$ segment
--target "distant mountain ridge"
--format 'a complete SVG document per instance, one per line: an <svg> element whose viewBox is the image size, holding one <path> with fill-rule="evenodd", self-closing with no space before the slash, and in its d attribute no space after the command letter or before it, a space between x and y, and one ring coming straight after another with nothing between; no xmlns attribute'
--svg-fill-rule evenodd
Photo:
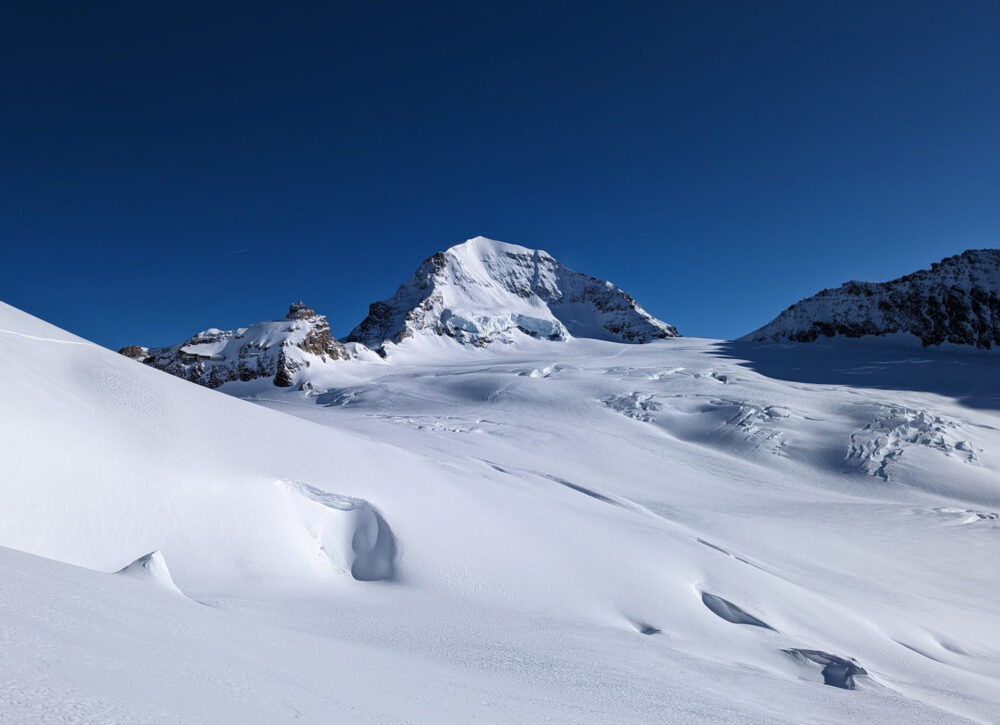
<svg viewBox="0 0 1000 725"><path fill-rule="evenodd" d="M387 344L397 344L408 338L424 335L446 336L462 343L482 346L497 342L510 343L522 336L560 341L572 337L596 338L629 343L641 343L678 336L676 328L649 315L633 298L612 283L570 270L544 251L477 237L429 257L392 297L372 304L367 317L345 338L385 353Z"/></svg>
<svg viewBox="0 0 1000 725"><path fill-rule="evenodd" d="M558 341L580 336L633 343L678 336L676 328L649 315L633 298L609 282L569 270L545 252L478 237L429 257L392 298L371 304L368 316L347 336L348 346L333 337L326 317L307 307L303 302L293 303L285 319L261 322L234 331L209 328L176 345L154 348L131 345L119 349L120 353L187 380L213 388L232 382L271 378L275 386L286 387L308 383L307 369L367 354L366 347L386 357L387 348L406 339L425 335L449 338L462 345L482 347L492 343L513 343L519 338L539 338Z"/></svg>
<svg viewBox="0 0 1000 725"><path fill-rule="evenodd" d="M826 289L789 307L770 323L744 336L743 340L811 342L821 337L843 336L853 338L903 333L917 336L924 346L939 345L946 342L990 350L1000 342L1000 249L979 249L946 258L926 269L886 282L849 282L836 289Z"/></svg>

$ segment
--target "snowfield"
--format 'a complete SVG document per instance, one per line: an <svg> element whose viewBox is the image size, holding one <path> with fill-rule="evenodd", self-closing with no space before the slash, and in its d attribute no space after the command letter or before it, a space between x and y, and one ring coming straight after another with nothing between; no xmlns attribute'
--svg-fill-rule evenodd
<svg viewBox="0 0 1000 725"><path fill-rule="evenodd" d="M307 385L278 387L265 377L208 390L87 342L10 307L0 304L0 487L0 721L16 723L533 722L580 723L988 723L1000 721L1000 357L994 352L955 348L926 350L900 339L834 340L803 345L673 338L637 345L581 338L463 348L447 337L416 335L395 346L387 360L370 355L312 368Z"/></svg>

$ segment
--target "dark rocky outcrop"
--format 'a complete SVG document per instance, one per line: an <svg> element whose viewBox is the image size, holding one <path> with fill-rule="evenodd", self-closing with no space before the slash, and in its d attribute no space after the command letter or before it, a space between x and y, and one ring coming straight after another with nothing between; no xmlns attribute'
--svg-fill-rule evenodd
<svg viewBox="0 0 1000 725"><path fill-rule="evenodd" d="M129 345L119 349L118 353L127 357L141 361L144 361L148 356L148 349L137 345Z"/></svg>
<svg viewBox="0 0 1000 725"><path fill-rule="evenodd" d="M853 338L901 333L916 336L925 347L949 342L989 350L1000 343L1000 249L968 250L933 264L929 270L922 270L888 282L849 282L836 289L827 289L790 307L769 324L747 335L744 339L761 341L774 340L805 342L836 336Z"/></svg>

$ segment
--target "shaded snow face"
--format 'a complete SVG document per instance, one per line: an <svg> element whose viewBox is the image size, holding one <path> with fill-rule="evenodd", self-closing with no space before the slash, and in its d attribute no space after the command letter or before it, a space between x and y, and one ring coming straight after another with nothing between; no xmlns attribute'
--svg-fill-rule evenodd
<svg viewBox="0 0 1000 725"><path fill-rule="evenodd" d="M917 337L924 346L939 345L945 342L991 349L1000 342L1000 249L968 250L933 265L930 270L922 270L885 283L849 282L839 288L824 290L791 306L770 323L746 336L746 340L761 341L784 340L799 342L810 342L823 337L841 336L855 338L869 335L882 336L900 333Z"/></svg>
<svg viewBox="0 0 1000 725"><path fill-rule="evenodd" d="M384 350L385 342L398 343L417 335L441 335L465 344L481 346L496 342L511 343L522 337L556 340L581 337L633 343L641 343L679 335L674 327L649 315L635 300L613 284L568 269L545 252L477 237L426 259L411 279L402 285L393 297L371 304L368 317L354 329L346 339Z"/></svg>

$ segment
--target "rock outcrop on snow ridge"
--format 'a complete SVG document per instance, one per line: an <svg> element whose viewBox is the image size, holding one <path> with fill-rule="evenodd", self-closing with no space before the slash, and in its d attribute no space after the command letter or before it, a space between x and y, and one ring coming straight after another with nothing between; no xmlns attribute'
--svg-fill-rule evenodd
<svg viewBox="0 0 1000 725"><path fill-rule="evenodd" d="M611 283L569 269L543 251L477 237L428 258L391 298L370 304L369 314L346 338L385 353L385 344L421 335L447 336L461 343L483 346L495 342L513 342L520 336L562 341L572 336L638 343L678 336L676 328L649 315L633 298Z"/></svg>
<svg viewBox="0 0 1000 725"><path fill-rule="evenodd" d="M184 342L168 347L148 348L131 345L120 349L120 353L177 376L214 389L228 382L270 378L276 386L289 387L295 383L299 371L314 364L348 359L350 355L344 345L332 336L326 318L299 302L291 305L287 316L281 320L260 322L245 328L226 331L213 328L200 332Z"/></svg>
<svg viewBox="0 0 1000 725"><path fill-rule="evenodd" d="M921 270L886 283L849 282L836 289L824 290L791 306L771 322L746 336L745 340L806 342L837 335L854 338L870 335L880 336L897 333L906 333L918 337L925 347L946 342L989 349L1000 343L1000 249L968 250L933 264L930 270Z"/></svg>

